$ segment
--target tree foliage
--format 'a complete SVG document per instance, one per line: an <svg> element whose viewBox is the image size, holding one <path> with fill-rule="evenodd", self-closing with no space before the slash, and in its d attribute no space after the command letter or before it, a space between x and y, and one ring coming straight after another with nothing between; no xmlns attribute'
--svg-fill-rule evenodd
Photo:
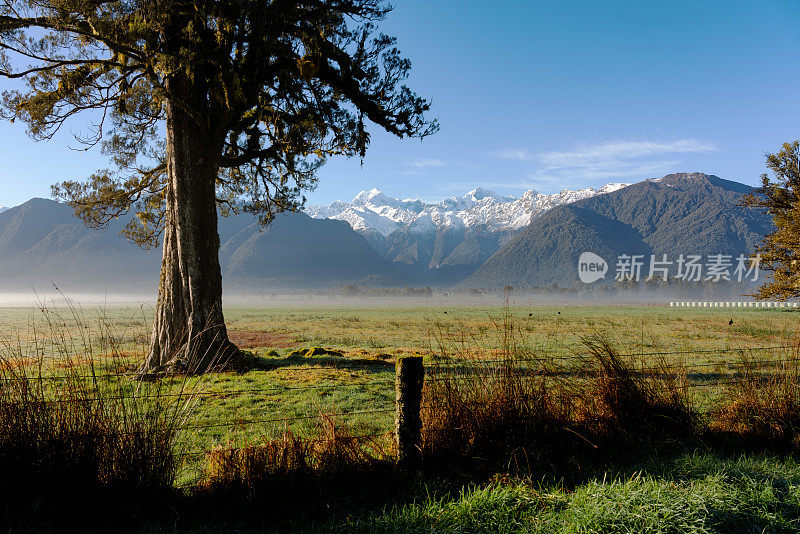
<svg viewBox="0 0 800 534"><path fill-rule="evenodd" d="M255 213L265 225L279 211L298 209L304 201L301 191L315 187L317 170L331 155L363 156L371 138L365 124L370 122L399 137L421 137L437 131L437 123L424 118L430 104L403 85L411 65L395 47L395 39L378 32L376 25L392 8L379 0L3 0L0 4L0 76L25 82L3 92L2 114L5 119L23 121L34 139L48 139L77 114L89 110L93 124L78 140L89 146L100 144L113 163L112 168L96 172L86 180L67 180L53 187L54 196L69 201L88 226L103 227L114 218L134 214L124 234L141 244L154 246L163 227L167 169L163 123L167 100L189 115L218 172L216 180L217 203L225 211Z"/></svg>
<svg viewBox="0 0 800 534"><path fill-rule="evenodd" d="M774 180L766 173L761 176L762 185L755 193L746 197L744 204L761 208L772 217L775 229L766 236L757 251L761 256L761 269L772 273L771 278L758 289L754 296L761 299L777 298L784 299L800 296L800 141L784 143L778 154L768 154L766 159L767 167L773 172Z"/></svg>

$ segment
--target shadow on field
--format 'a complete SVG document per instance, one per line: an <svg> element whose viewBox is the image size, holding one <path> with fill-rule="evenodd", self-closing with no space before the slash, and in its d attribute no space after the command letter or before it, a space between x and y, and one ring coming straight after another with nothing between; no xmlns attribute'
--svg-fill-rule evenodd
<svg viewBox="0 0 800 534"><path fill-rule="evenodd" d="M239 373L261 370L266 371L292 367L313 367L337 369L359 370L371 373L394 373L395 365L394 361L388 359L389 355L385 358L377 357L349 357L338 351L315 347L307 349L300 349L293 351L284 357L262 357L249 352L242 351L242 355L237 360L235 364L231 365L232 369Z"/></svg>

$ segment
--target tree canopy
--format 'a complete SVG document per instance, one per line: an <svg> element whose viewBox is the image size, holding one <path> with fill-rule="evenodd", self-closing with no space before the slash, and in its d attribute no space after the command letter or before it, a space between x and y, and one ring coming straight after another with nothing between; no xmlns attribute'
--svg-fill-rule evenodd
<svg viewBox="0 0 800 534"><path fill-rule="evenodd" d="M47 140L78 112L93 110L92 127L78 138L89 147L99 143L114 163L112 170L100 170L86 180L67 180L53 187L54 196L70 201L79 216L91 226L103 227L112 219L134 212L125 234L140 244L155 245L163 227L166 184L165 140L163 126L166 100L171 100L188 114L205 142L219 151L216 195L220 208L253 212L266 224L279 211L296 209L303 203L302 191L316 185L315 171L332 155L363 156L371 138L364 122L372 122L396 136L426 136L439 126L423 117L430 104L402 84L411 66L395 46L395 39L377 32L376 25L392 8L379 0L122 0L5 0L0 6L0 76L24 79L25 87L3 92L3 117L25 122L32 137Z"/></svg>
<svg viewBox="0 0 800 534"><path fill-rule="evenodd" d="M754 296L763 299L773 298L784 299L800 296L800 141L784 143L780 151L775 154L768 154L766 160L767 166L773 173L774 179L765 173L761 177L762 185L756 192L745 199L745 205L763 208L773 219L775 230L767 235L757 250L761 257L761 269L771 273L771 278L758 289Z"/></svg>
<svg viewBox="0 0 800 534"><path fill-rule="evenodd" d="M66 180L53 187L54 196L67 200L88 226L103 227L116 218L134 213L124 232L129 239L153 247L163 233L163 258L151 348L144 369L151 372L168 366L203 372L216 360L236 353L224 325L217 212L252 212L265 225L280 211L298 209L305 200L301 192L316 185L316 171L330 156L363 156L370 141L368 122L398 137L423 137L436 131L439 124L424 117L430 105L404 85L411 66L395 47L395 39L378 32L376 25L392 8L378 0L2 0L0 7L0 77L24 80L24 86L4 91L1 112L6 119L25 121L33 138L48 139L78 113L90 111L94 126L79 139L88 146L100 145L113 162L112 170L100 170L86 180Z"/></svg>

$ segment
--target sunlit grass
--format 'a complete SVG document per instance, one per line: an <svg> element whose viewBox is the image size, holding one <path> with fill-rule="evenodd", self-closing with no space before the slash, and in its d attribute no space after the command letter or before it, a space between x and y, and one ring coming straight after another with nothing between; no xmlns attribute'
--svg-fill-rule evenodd
<svg viewBox="0 0 800 534"><path fill-rule="evenodd" d="M741 532L791 533L800 529L800 467L793 461L767 457L743 457L728 459L706 454L692 454L667 462L652 463L631 474L600 473L597 478L572 488L540 484L535 481L512 481L464 488L457 496L433 492L414 503L390 508L376 513L351 516L318 528L319 533L332 531L413 533L426 532L455 533L459 532L591 534L626 533L675 533L698 534Z"/></svg>
<svg viewBox="0 0 800 534"><path fill-rule="evenodd" d="M417 308L233 308L225 310L230 335L241 335L242 346L268 366L241 374L223 373L188 380L176 379L166 387L189 388L198 393L186 424L197 429L181 436L180 449L191 452L209 450L216 446L244 444L289 430L304 435L313 417L320 413L338 414L342 421L370 433L388 432L392 428L394 393L394 359L405 354L422 354L430 360L442 344L469 344L471 354L489 359L497 357L502 346L497 334L503 306L465 307L450 306ZM521 352L547 358L572 358L583 350L579 337L601 331L621 353L646 355L664 352L688 352L670 357L691 372L732 373L740 355L713 351L790 344L796 312L765 309L680 309L657 306L515 306L509 307ZM44 322L42 309L0 308L0 334L6 346L23 346L37 342L51 363L44 374L59 374L59 352L66 345L76 354L91 344L97 373L135 372L147 348L152 308L144 304L81 309L79 322L67 307L47 308ZM292 350L317 346L342 352L342 357L287 358ZM713 385L695 388L699 408L711 406L721 395ZM46 321L57 325L64 338L48 346L45 326ZM113 377L108 384L123 382L130 388L150 387L127 377ZM192 481L193 457L189 456L182 482ZM369 410L388 410L377 414L349 414Z"/></svg>

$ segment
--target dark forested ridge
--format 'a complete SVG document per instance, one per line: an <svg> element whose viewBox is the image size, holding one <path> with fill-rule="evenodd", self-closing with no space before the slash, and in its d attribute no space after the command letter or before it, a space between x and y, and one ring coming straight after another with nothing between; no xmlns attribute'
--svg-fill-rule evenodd
<svg viewBox="0 0 800 534"><path fill-rule="evenodd" d="M314 219L302 213L289 213L278 216L266 229L260 228L255 221L235 233L224 233L220 252L223 280L227 283L239 285L300 288L305 287L327 287L340 284L359 283L375 286L396 286L406 284L406 279L400 271L377 253L364 238L343 221L324 219Z"/></svg>
<svg viewBox="0 0 800 534"><path fill-rule="evenodd" d="M0 289L7 291L23 291L53 283L71 290L101 290L105 289L154 291L158 280L161 254L159 249L148 252L126 241L118 235L124 223L113 222L104 230L90 230L73 215L71 207L49 200L36 198L0 214ZM220 255L225 284L233 286L275 288L320 287L346 283L367 283L375 285L404 285L405 279L399 271L370 247L365 239L341 221L313 219L301 213L279 215L269 228L261 230L252 217L245 215L220 219L221 248Z"/></svg>
<svg viewBox="0 0 800 534"><path fill-rule="evenodd" d="M493 288L509 285L526 287L558 285L571 286L577 282L577 259L583 251L593 252L610 261L622 254L666 255L691 254L703 255L751 253L764 234L771 230L771 221L764 213L738 205L742 197L752 190L749 186L700 173L680 173L634 184L614 192L555 208L534 221L462 283L464 287Z"/></svg>
<svg viewBox="0 0 800 534"><path fill-rule="evenodd" d="M312 218L300 212L279 215L270 227L260 230L254 218L246 215L220 219L220 260L225 285L248 288L320 288L353 283L374 286L426 285L495 288L511 285L524 287L571 286L577 281L576 261L581 252L591 251L611 261L621 254L749 254L772 225L766 214L738 205L749 186L698 173L676 174L631 185L623 189L554 208L535 219L514 237L489 233L431 234L423 244L418 236L392 236L398 241L382 243L397 252L397 256L377 251L374 244L340 220ZM23 290L54 282L72 289L120 289L155 290L161 251L146 252L120 238L121 222L112 222L106 230L88 230L67 205L44 199L34 199L0 214L0 290ZM416 266L421 262L436 267L423 275Z"/></svg>

